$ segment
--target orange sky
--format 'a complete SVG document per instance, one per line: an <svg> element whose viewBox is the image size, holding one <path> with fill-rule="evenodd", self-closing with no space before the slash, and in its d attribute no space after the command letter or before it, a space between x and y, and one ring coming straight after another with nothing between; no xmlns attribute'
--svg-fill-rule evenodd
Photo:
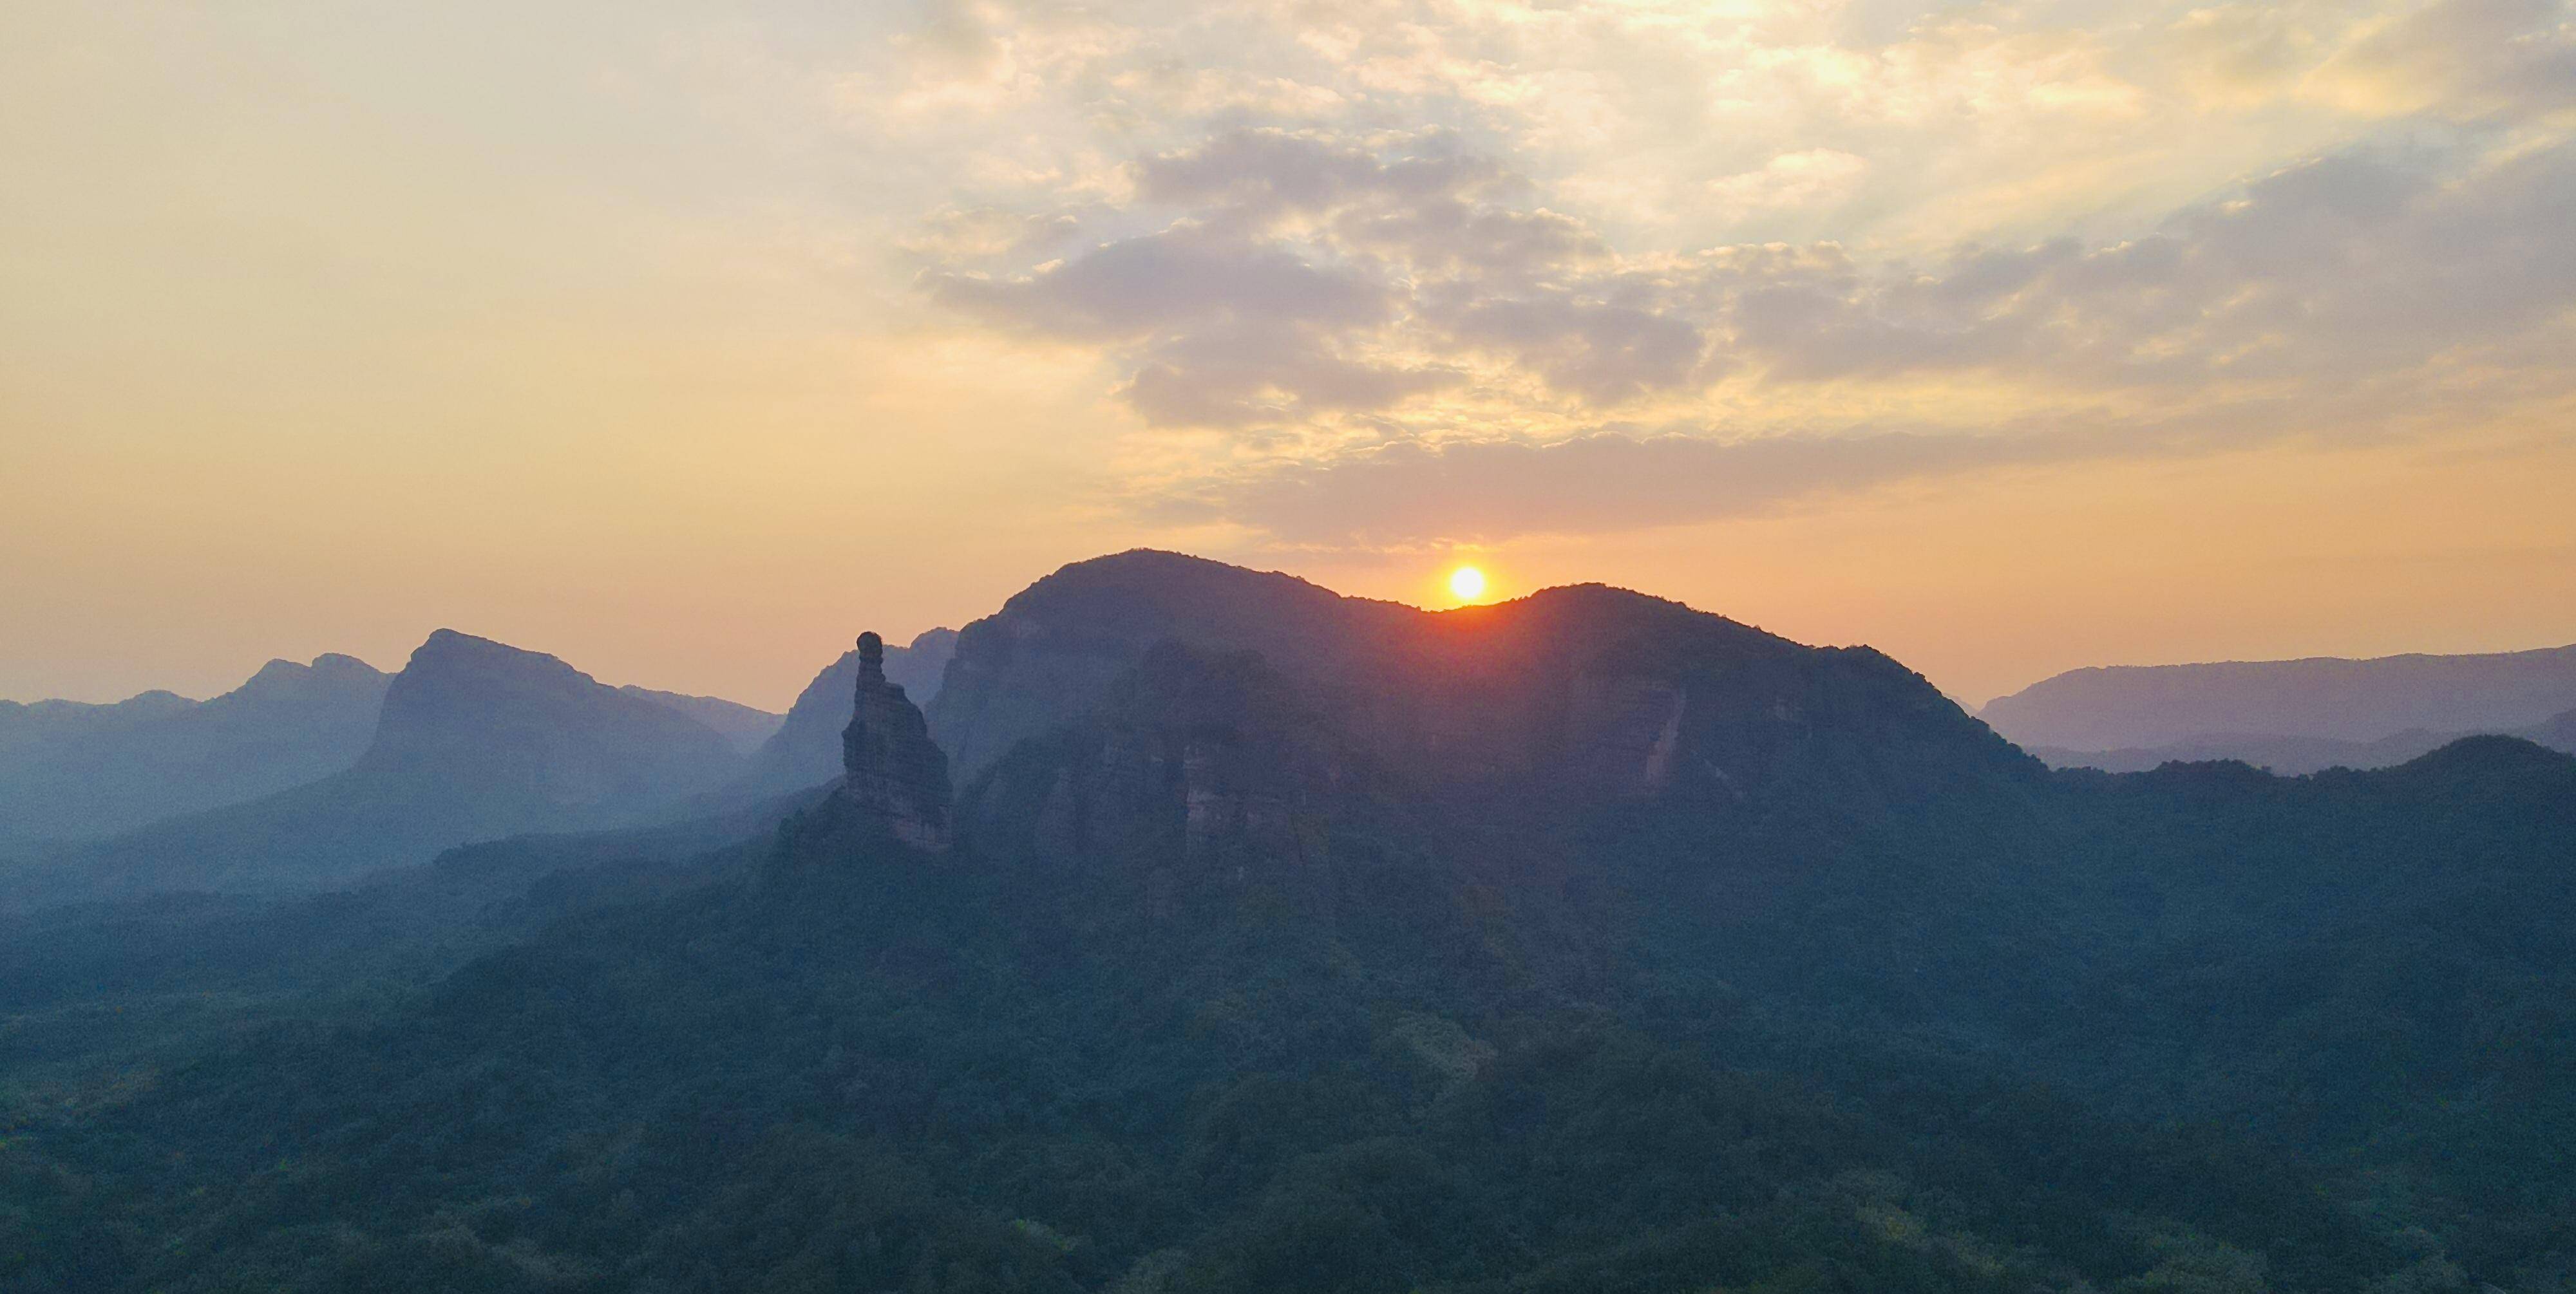
<svg viewBox="0 0 2576 1294"><path fill-rule="evenodd" d="M850 13L660 3L339 15L255 2L214 11L41 0L0 17L0 272L0 695L110 700L151 686L208 696L270 659L346 650L390 669L440 625L557 653L602 678L780 706L857 631L962 623L1064 561L1146 544L1298 573L1347 592L1439 604L1448 567L1472 558L1503 595L1594 579L1672 596L1807 641L1876 644L1971 703L2080 664L2537 647L2576 641L2576 255L2562 229L2576 181L2576 39L2564 4L1972 6L1397 3L1044 6L951 2Z"/></svg>

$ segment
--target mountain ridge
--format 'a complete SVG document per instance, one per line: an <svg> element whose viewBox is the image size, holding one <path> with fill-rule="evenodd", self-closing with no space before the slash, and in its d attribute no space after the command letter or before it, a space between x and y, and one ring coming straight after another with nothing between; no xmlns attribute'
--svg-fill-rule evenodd
<svg viewBox="0 0 2576 1294"><path fill-rule="evenodd" d="M2469 736L2492 735L2518 737L2565 753L2576 753L2576 709L2541 724L2502 733L2444 732L2411 729L2369 742L2251 733L2202 735L2166 746L2089 751L2040 746L2029 751L2056 768L2082 767L2112 772L2145 771L2169 762L2242 761L2283 776L2300 776L2333 768L2374 769L2403 764Z"/></svg>
<svg viewBox="0 0 2576 1294"><path fill-rule="evenodd" d="M926 709L933 732L969 782L1018 741L1080 716L1153 647L1168 641L1217 651L1258 651L1280 672L1370 712L1369 731L1389 749L1452 762L1461 777L1498 776L1535 767L1553 743L1588 744L1602 763L1577 776L1656 783L1688 769L1654 753L1665 729L1705 715L1719 696L1734 707L1740 757L1753 758L1764 713L1784 731L1798 729L1817 707L1833 713L1851 689L1884 691L1898 712L2011 762L1964 711L1915 673L1870 648L1813 648L1669 600L1595 583L1552 588L1510 601L1437 612L1343 595L1281 573L1247 571L1180 554L1135 550L1063 567L963 629L942 690ZM1676 678L1693 650L1734 661L1739 672L1701 670L1698 712Z"/></svg>
<svg viewBox="0 0 2576 1294"><path fill-rule="evenodd" d="M2139 666L2097 666L2068 671L1988 702L1977 714L1996 730L2025 745L2084 751L2152 748L2198 739L2240 734L2371 742L2411 729L2439 732L2516 731L2576 707L2576 645L2513 652L2454 655L2414 654L2358 659L2319 657L2290 660Z"/></svg>
<svg viewBox="0 0 2576 1294"><path fill-rule="evenodd" d="M426 860L447 847L524 832L638 825L686 806L687 799L737 772L743 759L720 733L665 705L612 689L555 657L441 628L430 635L386 686L369 743L350 767L260 798L160 821L94 844L59 849L0 873L0 893L16 904L174 889L264 893L301 891L341 883L372 870Z"/></svg>
<svg viewBox="0 0 2576 1294"><path fill-rule="evenodd" d="M72 711L79 719L39 732L28 722L15 740L0 739L0 841L31 842L103 837L163 818L253 799L339 771L354 763L370 740L390 677L354 657L328 652L305 664L272 659L234 690L198 703L156 692L112 706Z"/></svg>
<svg viewBox="0 0 2576 1294"><path fill-rule="evenodd" d="M968 775L894 681L865 674L843 700L843 780L762 811L635 837L520 838L451 853L358 902L311 901L274 925L232 923L208 961L240 975L249 930L395 925L415 967L441 947L400 896L434 899L470 957L430 985L186 1046L150 1080L81 1107L27 1106L15 1245L93 1287L418 1285L523 1290L735 1283L817 1288L1314 1294L1892 1290L2548 1290L2576 1248L2576 1057L2559 1042L2576 931L2555 899L2576 869L2576 760L2512 738L2465 738L2393 769L2281 779L2230 761L2054 774L1879 651L1805 646L1658 598L1590 585L1448 614L1355 609L1263 576L1128 554L976 623L948 672L952 733L1005 748ZM14 1003L64 1049L83 984L122 973L105 953ZM560 665L500 656L501 673L561 679Z"/></svg>

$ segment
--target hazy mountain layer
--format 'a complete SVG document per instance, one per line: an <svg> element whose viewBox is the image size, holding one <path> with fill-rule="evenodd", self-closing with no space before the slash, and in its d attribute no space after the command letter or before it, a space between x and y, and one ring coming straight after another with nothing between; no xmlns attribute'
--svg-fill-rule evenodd
<svg viewBox="0 0 2576 1294"><path fill-rule="evenodd" d="M2324 659L2081 669L2061 674L1989 703L1978 716L2009 738L2026 746L2101 751L2159 747L2220 736L2245 734L2369 743L2412 730L2436 733L2520 732L2576 707L2576 645L2560 648L2491 655L2408 655L2366 660Z"/></svg>
<svg viewBox="0 0 2576 1294"><path fill-rule="evenodd" d="M347 940L370 919L397 926L388 990L222 1021L220 1000L179 1002L195 964L244 993L261 983L243 917L212 924L202 962L171 964L166 921L125 953L84 913L33 918L78 964L7 998L47 1059L0 1070L10 1128L0 1274L32 1288L1264 1292L2169 1291L2561 1294L2576 1266L2576 916L2576 760L2512 738L2470 738L2388 770L2284 779L2226 762L2053 775L1877 652L1806 647L1664 601L1592 586L1433 616L1165 554L1070 566L967 633L940 704L948 739L1000 746L980 774L950 783L906 701L876 685L844 754L853 776L751 842L675 862L673 838L521 840L470 852L346 902L303 903L265 929L283 947ZM409 918L435 910L479 957L423 994L409 990L440 938ZM135 1041L128 1004L198 1022L154 1051ZM711 847L742 838L748 819L687 829Z"/></svg>
<svg viewBox="0 0 2576 1294"><path fill-rule="evenodd" d="M780 729L784 716L721 698L674 693L627 685L618 689L624 694L655 702L689 717L716 731L740 752L748 753L757 749Z"/></svg>
<svg viewBox="0 0 2576 1294"><path fill-rule="evenodd" d="M453 845L531 831L597 828L656 820L740 770L741 758L716 731L656 701L624 694L551 657L441 629L430 637L386 688L373 741L348 770L259 800L165 821L97 844L67 849L0 873L0 896L13 904L174 889L250 893L307 891L381 868L422 861Z"/></svg>
<svg viewBox="0 0 2576 1294"><path fill-rule="evenodd" d="M24 745L38 741L121 730L184 712L202 703L164 690L152 690L115 703L89 703L61 700L42 700L30 703L0 700L0 756L17 750Z"/></svg>
<svg viewBox="0 0 2576 1294"><path fill-rule="evenodd" d="M112 835L159 819L257 798L349 768L368 746L390 676L346 655L323 655L308 665L273 660L239 688L201 703L153 692L114 706L72 706L51 701L0 713L0 843Z"/></svg>
<svg viewBox="0 0 2576 1294"><path fill-rule="evenodd" d="M2460 744L2401 769L2287 782L2226 765L2052 778L1880 657L1800 647L1629 593L1568 589L1437 626L1476 640L1398 636L1356 687L1250 653L1158 644L1099 686L1083 714L1016 744L958 798L956 840L920 853L841 792L790 818L768 843L688 867L596 872L551 926L349 1026L277 1024L238 1044L211 1035L146 1086L20 1116L11 1240L20 1270L80 1288L767 1288L1186 1291L2153 1290L2546 1290L2571 1255L2569 1061L2542 1016L2565 996L2569 920L2540 898L2576 865L2576 761L2501 738ZM1424 700L1391 719L1374 702L1401 678ZM1452 689L1440 681L1489 651L1511 659Z"/></svg>
<svg viewBox="0 0 2576 1294"><path fill-rule="evenodd" d="M2090 768L2113 772L2136 772L2154 769L2166 763L2238 760L2283 776L2298 776L2332 768L2371 769L2395 766L2427 754L2472 733L2438 733L2414 729L2369 742L2259 734L2234 734L2206 736L2165 746L2104 751L2081 751L2050 747L2029 747L2030 752L2055 768ZM2576 711L2570 711L2547 723L2508 734L2554 749L2576 754Z"/></svg>

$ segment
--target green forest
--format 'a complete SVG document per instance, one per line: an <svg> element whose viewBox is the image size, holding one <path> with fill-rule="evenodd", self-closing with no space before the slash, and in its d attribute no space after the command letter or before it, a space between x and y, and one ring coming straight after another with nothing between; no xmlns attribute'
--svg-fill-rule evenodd
<svg viewBox="0 0 2576 1294"><path fill-rule="evenodd" d="M10 1289L1204 1291L2566 1290L2576 1275L2568 922L2555 908L2576 839L2576 760L2503 739L2465 742L2397 770L2285 780L2222 764L2130 775L2046 774L1996 742L1925 788L1818 750L1750 800L1713 790L1579 812L1541 795L1430 789L1377 762L1258 658L1160 653L1096 715L1024 744L966 790L958 848L922 854L791 800L754 839L713 850L689 831L487 845L389 885L278 908L200 900L23 917L12 931L0 1278ZM1239 789L1291 806L1269 829L1194 834L1167 812L1172 788L1130 775L1181 764L1184 748L1227 751Z"/></svg>

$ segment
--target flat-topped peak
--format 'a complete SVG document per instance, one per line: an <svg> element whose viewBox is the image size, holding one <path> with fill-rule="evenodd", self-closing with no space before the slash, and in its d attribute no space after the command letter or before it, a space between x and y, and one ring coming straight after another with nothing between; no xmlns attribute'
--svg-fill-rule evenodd
<svg viewBox="0 0 2576 1294"><path fill-rule="evenodd" d="M595 678L553 655L445 628L433 632L411 656L402 674L412 676L470 675L498 679L515 679L531 685L568 686L597 685Z"/></svg>

